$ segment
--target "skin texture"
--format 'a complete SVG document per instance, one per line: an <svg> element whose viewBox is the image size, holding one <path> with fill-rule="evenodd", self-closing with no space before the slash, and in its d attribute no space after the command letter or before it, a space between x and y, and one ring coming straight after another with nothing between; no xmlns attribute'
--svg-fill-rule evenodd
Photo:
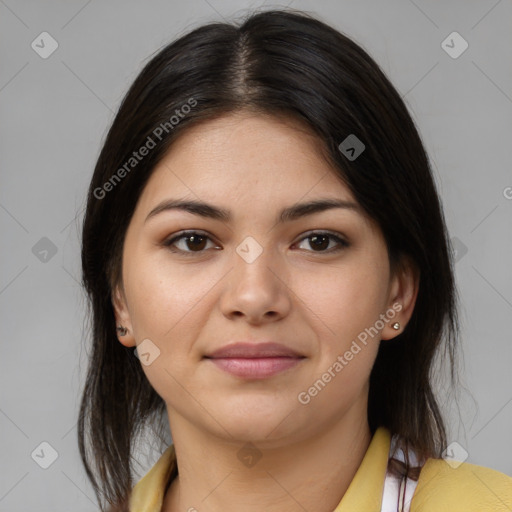
<svg viewBox="0 0 512 512"><path fill-rule="evenodd" d="M194 506L197 511L304 511L331 512L342 498L362 460L371 439L367 418L369 376L381 340L389 340L399 333L390 326L398 320L403 330L412 313L419 283L413 268L405 265L397 275L391 275L385 241L377 225L361 211L335 208L280 224L275 221L282 209L300 202L327 198L357 201L321 156L316 138L294 120L240 112L194 126L182 134L152 174L138 202L128 229L123 252L122 281L112 295L117 324L129 329L118 341L130 348L148 338L161 352L144 370L152 386L165 401L180 474L167 491L163 511L185 511ZM305 358L295 367L263 380L244 379L225 373L203 356L233 341L275 341L299 351ZM360 333L373 325L395 303L402 309L353 357L307 405L299 402L297 396L311 387L349 348ZM155 205L168 198L200 200L232 211L232 221L208 219L181 210L167 210L144 221ZM209 237L198 245L183 237L173 245L187 254L174 253L164 243L183 230L197 230ZM235 249L250 235L264 251L250 264ZM244 465L237 455L247 442L262 456L252 468ZM345 248L331 236L318 250L308 236L329 230L351 244Z"/></svg>

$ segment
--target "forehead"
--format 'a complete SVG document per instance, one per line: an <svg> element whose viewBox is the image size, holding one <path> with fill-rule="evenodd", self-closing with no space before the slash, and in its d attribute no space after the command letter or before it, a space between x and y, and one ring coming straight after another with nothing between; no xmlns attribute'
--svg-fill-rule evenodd
<svg viewBox="0 0 512 512"><path fill-rule="evenodd" d="M280 205L326 196L356 202L350 191L323 155L321 142L306 125L290 118L281 118L245 112L239 112L203 122L189 128L174 141L168 152L154 170L140 199L141 207L146 210L156 203L169 197L207 200L234 210L257 204L263 211L275 203Z"/></svg>

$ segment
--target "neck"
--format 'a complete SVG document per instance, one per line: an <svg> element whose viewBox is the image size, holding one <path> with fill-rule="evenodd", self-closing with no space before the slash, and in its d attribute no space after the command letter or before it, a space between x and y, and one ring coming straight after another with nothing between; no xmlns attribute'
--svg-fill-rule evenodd
<svg viewBox="0 0 512 512"><path fill-rule="evenodd" d="M165 496L162 512L190 511L195 512L227 512L243 510L247 512L291 512L309 510L320 512L332 512L343 497L363 459L371 440L371 435L366 415L348 414L330 428L304 439L289 444L254 441L253 447L240 452L245 443L217 437L196 428L183 418L169 414L169 418L178 461L179 475L172 483Z"/></svg>

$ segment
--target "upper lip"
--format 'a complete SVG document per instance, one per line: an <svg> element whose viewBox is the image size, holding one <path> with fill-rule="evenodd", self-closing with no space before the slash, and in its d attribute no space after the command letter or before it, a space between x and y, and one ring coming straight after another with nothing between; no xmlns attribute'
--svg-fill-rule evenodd
<svg viewBox="0 0 512 512"><path fill-rule="evenodd" d="M292 357L305 357L296 351L281 344L273 342L255 343L237 342L235 343L229 344L206 355L207 358L247 358Z"/></svg>

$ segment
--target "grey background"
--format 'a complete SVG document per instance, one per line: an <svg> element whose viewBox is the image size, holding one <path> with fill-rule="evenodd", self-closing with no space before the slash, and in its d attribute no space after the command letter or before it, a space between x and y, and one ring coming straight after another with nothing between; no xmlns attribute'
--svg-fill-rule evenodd
<svg viewBox="0 0 512 512"><path fill-rule="evenodd" d="M166 1L58 1L0 0L0 131L1 184L0 195L0 221L2 244L0 275L1 346L0 373L1 398L0 407L0 511L94 511L93 494L79 460L75 426L87 352L83 347L84 300L80 289L79 230L85 194L101 144L123 95L150 55L175 37L205 22L244 14L251 8L285 5L260 2L210 0ZM469 452L468 461L512 474L512 345L511 341L512 295L512 182L512 2L508 0L462 1L379 0L318 2L295 0L289 5L312 12L356 40L376 59L406 100L430 154L444 205L447 223L458 252L457 279L462 300L463 384L470 392L460 398L458 411L450 400L445 403L451 420L451 438ZM30 46L42 31L48 31L60 46L48 59L42 59ZM35 463L30 454L44 440L58 451L58 459L46 470ZM455 30L469 43L469 48L455 60L444 51L440 43ZM55 245L55 255L41 253L45 236ZM141 462L140 476L156 460L157 452Z"/></svg>

